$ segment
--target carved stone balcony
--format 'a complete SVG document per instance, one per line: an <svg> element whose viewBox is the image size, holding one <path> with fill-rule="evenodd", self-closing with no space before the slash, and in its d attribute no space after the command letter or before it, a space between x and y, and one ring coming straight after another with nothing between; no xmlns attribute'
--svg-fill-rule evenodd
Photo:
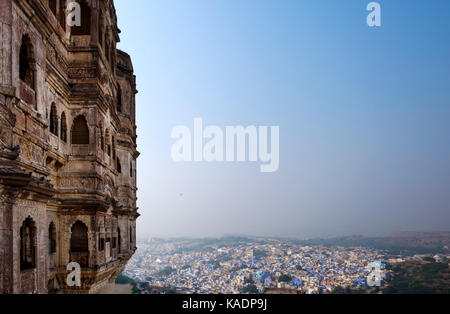
<svg viewBox="0 0 450 314"><path fill-rule="evenodd" d="M71 252L70 255L70 261L78 263L81 267L82 268L88 268L89 266L89 253L85 252Z"/></svg>

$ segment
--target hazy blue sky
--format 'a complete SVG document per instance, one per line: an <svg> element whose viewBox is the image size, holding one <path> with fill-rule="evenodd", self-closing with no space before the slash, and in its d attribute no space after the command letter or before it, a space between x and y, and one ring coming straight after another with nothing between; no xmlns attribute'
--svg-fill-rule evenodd
<svg viewBox="0 0 450 314"><path fill-rule="evenodd" d="M115 0L122 42L118 46L132 55L138 85L137 112L139 139L139 204L141 216L138 225L139 236L216 236L231 234L308 237L356 234L380 235L396 231L417 231L450 230L450 0L418 1L382 1L382 28L370 29L366 22L368 0L323 1L313 0ZM259 164L193 163L174 163L171 158L171 129L177 125L192 126L194 117L202 117L206 125L279 125L281 134L280 170L272 174L259 173Z"/></svg>

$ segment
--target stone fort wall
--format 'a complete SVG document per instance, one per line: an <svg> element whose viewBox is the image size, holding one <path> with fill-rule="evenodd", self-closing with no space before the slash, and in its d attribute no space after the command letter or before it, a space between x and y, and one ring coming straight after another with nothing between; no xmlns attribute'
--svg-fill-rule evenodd
<svg viewBox="0 0 450 314"><path fill-rule="evenodd" d="M77 0L81 8L81 27L70 27L65 23L67 0L0 0L0 293L93 293L107 283L115 280L136 250L136 220L139 216L136 201L136 163L138 157L135 112L136 81L130 56L115 47L120 40L113 0ZM82 264L82 287L69 288L66 284L67 264L74 261Z"/></svg>

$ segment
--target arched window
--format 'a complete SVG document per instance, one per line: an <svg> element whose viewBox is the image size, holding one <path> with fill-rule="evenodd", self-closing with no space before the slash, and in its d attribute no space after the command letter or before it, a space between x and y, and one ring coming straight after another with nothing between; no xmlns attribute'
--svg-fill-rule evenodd
<svg viewBox="0 0 450 314"><path fill-rule="evenodd" d="M119 85L117 92L117 112L121 113L122 111L122 91L120 86Z"/></svg>
<svg viewBox="0 0 450 314"><path fill-rule="evenodd" d="M87 253L88 251L88 229L86 225L80 221L78 221L72 226L71 231L70 253Z"/></svg>
<svg viewBox="0 0 450 314"><path fill-rule="evenodd" d="M59 8L59 22L64 31L66 30L66 0L59 0L60 5Z"/></svg>
<svg viewBox="0 0 450 314"><path fill-rule="evenodd" d="M113 235L112 240L112 249L116 249L117 247L117 240L118 232L116 231L114 231L112 237Z"/></svg>
<svg viewBox="0 0 450 314"><path fill-rule="evenodd" d="M109 157L110 155L111 157L111 141L110 132L108 128L107 128L105 132L105 139L106 147L106 151Z"/></svg>
<svg viewBox="0 0 450 314"><path fill-rule="evenodd" d="M79 145L85 145L89 144L89 130L87 124L87 122L84 116L79 116L74 120L72 128L72 144Z"/></svg>
<svg viewBox="0 0 450 314"><path fill-rule="evenodd" d="M22 225L20 232L20 267L23 272L23 270L34 269L36 266L36 227L34 222L31 218L27 218Z"/></svg>
<svg viewBox="0 0 450 314"><path fill-rule="evenodd" d="M49 0L49 7L52 13L56 16L57 6L57 1L55 0Z"/></svg>
<svg viewBox="0 0 450 314"><path fill-rule="evenodd" d="M133 163L134 162L130 161L130 168L129 166L130 170L129 168L130 172L130 177L133 177Z"/></svg>
<svg viewBox="0 0 450 314"><path fill-rule="evenodd" d="M61 116L61 128L60 126L61 139L62 141L67 142L67 125L66 116L64 112L63 112Z"/></svg>
<svg viewBox="0 0 450 314"><path fill-rule="evenodd" d="M133 239L132 228L130 225L129 235L130 239L130 244L134 243L133 242Z"/></svg>
<svg viewBox="0 0 450 314"><path fill-rule="evenodd" d="M48 245L49 249L49 254L53 254L56 253L56 228L53 222L52 222L49 227L48 233L49 231L48 237L49 241Z"/></svg>
<svg viewBox="0 0 450 314"><path fill-rule="evenodd" d="M116 166L116 168L118 172L119 173L123 172L122 171L120 159L117 157Z"/></svg>
<svg viewBox="0 0 450 314"><path fill-rule="evenodd" d="M103 251L105 250L105 233L104 228L99 228L98 239L99 240L98 247L98 251L102 252Z"/></svg>
<svg viewBox="0 0 450 314"><path fill-rule="evenodd" d="M33 49L31 41L27 35L24 35L22 39L19 55L19 76L20 80L27 84L30 88L34 89L34 77L33 62L34 64L33 55Z"/></svg>
<svg viewBox="0 0 450 314"><path fill-rule="evenodd" d="M50 132L55 135L58 136L58 123L57 110L55 105L54 102L51 106L50 115Z"/></svg>
<svg viewBox="0 0 450 314"><path fill-rule="evenodd" d="M91 23L91 10L88 3L84 0L77 0L76 2L80 4L81 12L81 25L79 26L73 26L71 29L71 34L74 35L90 35Z"/></svg>

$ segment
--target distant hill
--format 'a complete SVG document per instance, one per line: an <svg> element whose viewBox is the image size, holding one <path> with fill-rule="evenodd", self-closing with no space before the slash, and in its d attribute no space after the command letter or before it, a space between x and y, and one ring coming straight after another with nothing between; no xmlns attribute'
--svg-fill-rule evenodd
<svg viewBox="0 0 450 314"><path fill-rule="evenodd" d="M304 245L318 245L331 246L354 247L360 246L373 248L388 251L392 254L438 254L436 253L446 254L450 253L450 232L425 233L411 232L394 233L387 237L375 237L353 236L324 239L314 239L294 242Z"/></svg>
<svg viewBox="0 0 450 314"><path fill-rule="evenodd" d="M301 240L289 238L270 238L243 236L228 236L220 238L205 238L201 239L189 238L165 239L152 239L150 243L169 244L175 244L174 253L180 253L192 251L205 251L214 250L213 246L229 246L247 244L263 244L269 241L287 241L295 244L309 246L321 245L326 246L357 247L368 247L388 251L391 255L438 254L450 254L450 232L421 233L419 232L399 232L386 237L379 237L351 236L331 238L324 239L320 238L307 240Z"/></svg>

